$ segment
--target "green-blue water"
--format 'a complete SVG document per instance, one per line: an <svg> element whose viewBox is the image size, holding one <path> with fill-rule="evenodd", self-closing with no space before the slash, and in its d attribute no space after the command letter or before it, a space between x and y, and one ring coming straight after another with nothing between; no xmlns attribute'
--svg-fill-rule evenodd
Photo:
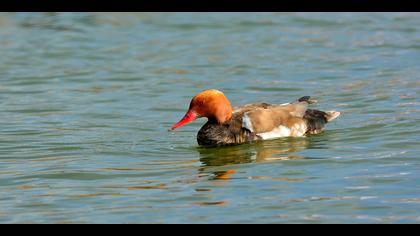
<svg viewBox="0 0 420 236"><path fill-rule="evenodd" d="M260 13L76 13L45 14L37 13L0 13L0 223L339 223L420 223L420 114L420 13ZM305 95L311 95L319 101L313 108L341 111L342 115L327 126L325 133L304 138L289 138L223 148L204 149L197 146L195 133L206 120L202 119L173 133L166 130L184 115L191 97L202 90L210 88L223 90L234 106L252 102L286 103Z"/></svg>

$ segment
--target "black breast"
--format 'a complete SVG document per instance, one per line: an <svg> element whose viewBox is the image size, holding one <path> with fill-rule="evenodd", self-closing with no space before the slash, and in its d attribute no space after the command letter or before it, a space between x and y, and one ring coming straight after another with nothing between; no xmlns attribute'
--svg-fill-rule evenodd
<svg viewBox="0 0 420 236"><path fill-rule="evenodd" d="M197 141L199 145L204 146L223 145L234 144L238 144L248 142L256 139L256 135L247 129L242 128L242 124L237 120L231 120L223 124L219 124L210 120L199 130L197 137Z"/></svg>

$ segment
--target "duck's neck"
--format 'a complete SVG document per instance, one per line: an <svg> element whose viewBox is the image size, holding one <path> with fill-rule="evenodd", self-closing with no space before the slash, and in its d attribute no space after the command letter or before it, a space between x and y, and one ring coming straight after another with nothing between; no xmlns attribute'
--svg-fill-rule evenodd
<svg viewBox="0 0 420 236"><path fill-rule="evenodd" d="M219 108L215 114L213 116L208 119L211 120L219 124L223 124L228 121L232 119L232 109L229 103L229 106L226 106L222 108Z"/></svg>
<svg viewBox="0 0 420 236"><path fill-rule="evenodd" d="M225 122L220 122L215 118L209 118L207 122L209 124L218 125L222 125L230 121L230 119L228 120L223 121Z"/></svg>

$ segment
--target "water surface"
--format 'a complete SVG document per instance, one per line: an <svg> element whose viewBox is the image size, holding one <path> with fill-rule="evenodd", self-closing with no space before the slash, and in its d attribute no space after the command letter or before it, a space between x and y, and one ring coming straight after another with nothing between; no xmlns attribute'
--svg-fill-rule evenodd
<svg viewBox="0 0 420 236"><path fill-rule="evenodd" d="M420 85L420 14L414 13L193 13L1 13L0 21L0 223L345 223L420 223L420 161L419 157ZM205 120L200 120L171 133L166 130L183 116L193 95L209 87L224 91L234 106L252 102L285 103L305 95L314 96L319 102L313 108L340 111L343 115L329 125L324 133L303 138L289 138L222 148L199 148L196 142L196 133Z"/></svg>

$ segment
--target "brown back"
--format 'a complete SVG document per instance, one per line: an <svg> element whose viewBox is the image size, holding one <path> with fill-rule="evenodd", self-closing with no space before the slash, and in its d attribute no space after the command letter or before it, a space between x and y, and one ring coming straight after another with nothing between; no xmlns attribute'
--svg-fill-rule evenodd
<svg viewBox="0 0 420 236"><path fill-rule="evenodd" d="M234 116L247 116L251 121L254 133L260 133L269 132L273 130L281 125L291 128L296 124L299 124L304 122L302 118L304 115L307 108L307 102L299 102L286 105L272 105L263 103L255 104L250 104L237 108L234 112Z"/></svg>

